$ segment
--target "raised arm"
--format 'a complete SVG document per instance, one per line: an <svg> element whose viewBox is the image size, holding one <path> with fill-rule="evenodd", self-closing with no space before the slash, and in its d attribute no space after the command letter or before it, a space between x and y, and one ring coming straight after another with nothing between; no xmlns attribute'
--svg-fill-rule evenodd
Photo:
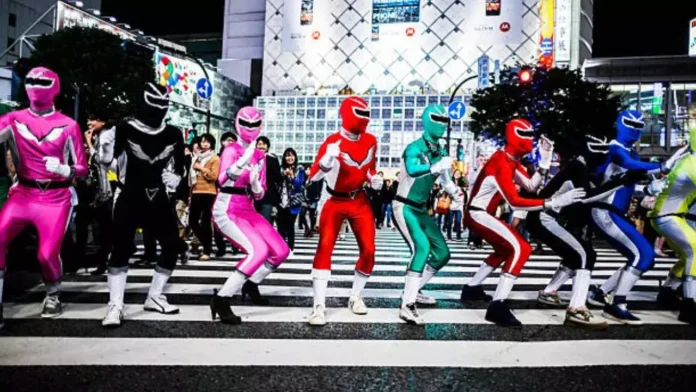
<svg viewBox="0 0 696 392"><path fill-rule="evenodd" d="M544 205L544 199L541 198L537 199L529 199L521 197L518 193L516 189L513 175L508 168L500 168L497 172L494 180L500 192L508 204L515 210L541 210Z"/></svg>
<svg viewBox="0 0 696 392"><path fill-rule="evenodd" d="M622 147L617 145L611 145L609 151L612 162L619 166L628 170L643 170L649 174L658 173L661 171L661 165L658 163L643 162L631 156L631 152Z"/></svg>
<svg viewBox="0 0 696 392"><path fill-rule="evenodd" d="M406 149L403 154L403 158L406 171L410 177L419 177L431 174L430 169L431 165L427 163L421 163L420 156L421 156L421 152L415 145L411 144Z"/></svg>
<svg viewBox="0 0 696 392"><path fill-rule="evenodd" d="M326 139L320 147L319 151L311 167L311 174L310 181L314 182L323 179L326 173L331 170L331 167L326 167L322 164L322 160L327 161L324 158L326 154L330 139Z"/></svg>
<svg viewBox="0 0 696 392"><path fill-rule="evenodd" d="M70 162L65 162L66 165L71 164L70 168L71 174L70 178L77 177L84 177L88 175L88 167L87 158L81 131L78 124L75 123L74 125L70 126L69 137L66 143L66 155L70 157Z"/></svg>
<svg viewBox="0 0 696 392"><path fill-rule="evenodd" d="M515 171L514 182L519 185L526 191L532 193L536 193L539 189L542 184L543 179L544 175L539 171L535 172L535 174L530 178L525 169L521 164L517 163Z"/></svg>

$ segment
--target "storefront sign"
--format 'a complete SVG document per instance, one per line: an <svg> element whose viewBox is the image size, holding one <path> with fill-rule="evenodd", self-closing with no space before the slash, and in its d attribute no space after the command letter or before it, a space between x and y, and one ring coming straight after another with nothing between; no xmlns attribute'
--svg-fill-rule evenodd
<svg viewBox="0 0 696 392"><path fill-rule="evenodd" d="M555 60L557 63L562 62L571 62L571 42L572 20L572 0L556 0L555 31L554 37L555 39Z"/></svg>

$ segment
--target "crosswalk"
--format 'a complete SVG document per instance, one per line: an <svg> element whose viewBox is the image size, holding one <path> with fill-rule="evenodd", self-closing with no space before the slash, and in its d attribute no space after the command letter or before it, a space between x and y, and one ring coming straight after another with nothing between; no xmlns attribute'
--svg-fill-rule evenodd
<svg viewBox="0 0 696 392"><path fill-rule="evenodd" d="M409 250L397 232L381 229L377 234L376 268L363 293L370 312L365 316L354 315L346 308L358 249L352 234L337 244L333 257L333 270L327 294L327 327L314 328L305 324L312 305L311 268L318 238L297 238L294 254L259 286L261 293L269 298L272 306L258 307L234 297L234 310L245 321L239 327L212 323L208 306L213 289L221 287L240 255L231 255L206 261L193 260L177 268L165 292L171 303L181 306L181 314L171 316L142 311L152 274L152 267L131 266L126 294L126 323L118 330L103 330L100 324L108 298L107 277L82 273L66 277L63 287L64 314L55 320L40 320L41 285L5 303L6 330L0 331L0 390L33 390L38 375L51 376L69 370L79 381L67 381L67 386L100 385L112 371L125 372L131 384L119 379L95 390L143 390L214 390L222 386L255 390L266 384L265 390L465 390L501 390L510 385L535 387L539 376L557 374L558 370L571 367L575 370L559 376L566 382L582 383L589 371L595 377L629 369L649 369L626 377L626 383L642 390L640 380L652 382L664 378L665 386L690 375L685 365L696 366L696 329L677 321L675 312L657 310L654 303L660 283L675 260L658 257L655 268L644 276L629 297L629 305L646 324L636 328L612 324L608 331L592 332L563 326L564 310L539 307L536 293L546 285L560 262L557 255L534 255L527 264L511 296L512 306L524 327L518 330L503 329L484 321L486 303L459 303L461 285L470 279L491 249L469 250L463 242L451 242L452 260L424 290L438 300L437 307L421 307L427 326L408 326L397 318ZM625 262L613 249L600 248L592 282L600 284ZM27 380L2 389L6 370L11 369L15 381L26 375ZM500 275L494 272L483 287L492 292ZM571 281L561 288L561 298L569 298ZM492 381L484 375L493 368L500 378ZM482 383L477 387L466 384L465 380ZM664 370L664 376L653 376Z"/></svg>

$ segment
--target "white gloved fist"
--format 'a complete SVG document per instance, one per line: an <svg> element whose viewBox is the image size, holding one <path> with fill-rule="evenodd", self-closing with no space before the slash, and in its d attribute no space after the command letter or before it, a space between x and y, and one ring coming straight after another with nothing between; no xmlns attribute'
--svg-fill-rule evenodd
<svg viewBox="0 0 696 392"><path fill-rule="evenodd" d="M666 179L663 179L659 180L654 180L650 182L650 184L646 187L646 191L649 195L654 196L656 196L660 194L663 190L667 188L668 184Z"/></svg>
<svg viewBox="0 0 696 392"><path fill-rule="evenodd" d="M327 145L327 147L323 157L322 157L320 162L320 166L325 169L329 169L333 166L334 162L341 152L340 145L341 141L339 140L338 142Z"/></svg>
<svg viewBox="0 0 696 392"><path fill-rule="evenodd" d="M554 196L550 199L544 202L544 208L551 209L557 212L563 208L578 202L587 195L583 188L577 188L567 192Z"/></svg>
<svg viewBox="0 0 696 392"><path fill-rule="evenodd" d="M181 180L181 177L173 173L169 172L164 172L161 177L162 181L166 188L174 190L177 188Z"/></svg>
<svg viewBox="0 0 696 392"><path fill-rule="evenodd" d="M371 181L371 188L375 190L381 190L383 186L384 182L384 180L378 175L373 175Z"/></svg>
<svg viewBox="0 0 696 392"><path fill-rule="evenodd" d="M262 184L260 178L260 165L252 165L250 169L250 185L252 193L259 195L264 192Z"/></svg>
<svg viewBox="0 0 696 392"><path fill-rule="evenodd" d="M539 168L546 170L549 170L552 162L554 147L554 143L545 136L541 136L539 141L538 150L540 155Z"/></svg>
<svg viewBox="0 0 696 392"><path fill-rule="evenodd" d="M452 165L454 161L452 157L446 156L436 163L431 165L430 170L431 174L435 175L439 175L451 169Z"/></svg>
<svg viewBox="0 0 696 392"><path fill-rule="evenodd" d="M71 170L70 166L61 164L59 159L54 157L44 157L45 164L45 168L48 172L60 175L66 178L71 178Z"/></svg>
<svg viewBox="0 0 696 392"><path fill-rule="evenodd" d="M690 146L688 142L687 144L678 149L669 159L662 164L662 172L666 173L672 170L677 163L690 152Z"/></svg>

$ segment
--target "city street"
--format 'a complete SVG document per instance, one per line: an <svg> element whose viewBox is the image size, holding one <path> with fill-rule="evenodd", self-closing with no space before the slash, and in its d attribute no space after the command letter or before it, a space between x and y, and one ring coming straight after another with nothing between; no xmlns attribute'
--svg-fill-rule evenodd
<svg viewBox="0 0 696 392"><path fill-rule="evenodd" d="M317 240L299 238L295 254L261 284L260 291L272 301L270 307L256 307L235 298L235 310L245 321L239 327L210 322L209 300L213 289L221 286L240 256L229 256L205 262L193 260L177 269L166 291L169 301L182 307L179 315L169 316L142 311L153 268L131 266L126 295L126 323L117 330L104 330L100 324L108 299L106 277L83 273L66 277L63 287L64 314L55 320L40 320L41 285L7 301L5 305L6 328L0 332L0 390L16 392L46 390L49 379L59 383L49 390L240 390L253 389L300 391L355 390L363 391L404 390L592 390L603 380L602 390L674 390L693 374L685 365L696 365L696 329L677 321L675 313L655 310L656 291L674 260L658 258L656 267L641 280L629 298L629 305L646 324L639 327L612 325L608 331L594 332L562 326L564 310L545 309L536 303L537 292L549 281L560 259L554 255L532 255L510 298L524 327L516 330L499 327L484 321L485 303L459 304L460 285L471 277L490 249L470 251L462 242L451 242L453 260L425 289L439 301L436 307L420 307L428 325L422 327L405 325L397 317L408 249L396 231L380 230L377 239L377 265L364 293L370 314L356 317L346 308L357 250L352 234L335 248L333 273L327 296L327 326L316 328L305 324L312 306L311 267ZM600 283L624 262L616 252L602 247L592 283ZM484 286L491 294L498 280L495 273ZM568 298L570 284L562 287L561 297ZM542 380L557 380L555 384L540 384Z"/></svg>

